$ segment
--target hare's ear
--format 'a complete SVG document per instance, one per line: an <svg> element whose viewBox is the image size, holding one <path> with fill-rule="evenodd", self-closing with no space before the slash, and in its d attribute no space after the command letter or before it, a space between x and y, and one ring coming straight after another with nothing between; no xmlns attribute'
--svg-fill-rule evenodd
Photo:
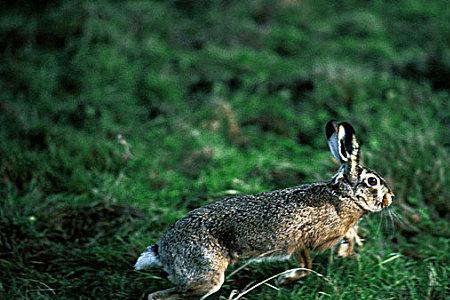
<svg viewBox="0 0 450 300"><path fill-rule="evenodd" d="M342 129L339 134L339 124L334 120L332 120L327 122L325 129L326 129L326 135L329 147L332 154L335 159L344 164L348 160L347 155L344 144L342 143L343 139L341 138L346 134Z"/></svg>
<svg viewBox="0 0 450 300"><path fill-rule="evenodd" d="M359 163L359 145L357 141L355 136L355 132L353 128L350 124L345 122L341 123L331 120L326 125L326 135L328 142L329 147L332 154L341 164L347 163L350 167L353 171L355 166Z"/></svg>

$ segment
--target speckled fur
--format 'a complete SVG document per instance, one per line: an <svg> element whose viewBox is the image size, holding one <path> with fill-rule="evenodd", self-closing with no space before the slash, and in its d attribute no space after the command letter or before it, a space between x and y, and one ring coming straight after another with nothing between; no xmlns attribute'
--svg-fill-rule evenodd
<svg viewBox="0 0 450 300"><path fill-rule="evenodd" d="M348 160L343 161L338 173L329 181L317 183L252 195L240 196L227 198L196 209L170 227L157 242L159 260L175 288L150 295L148 299L180 299L187 295L208 295L218 290L223 282L224 273L228 265L243 259L251 259L268 253L272 256L283 255L294 255L301 265L310 267L309 251L322 251L335 245L342 240L363 215L371 211L378 211L387 194L392 192L383 179L372 171L359 165L359 153L351 153L352 149L358 152L360 147L348 148ZM379 185L375 188L370 188L364 183L368 175L378 177ZM332 141L330 147L338 146L338 141ZM341 124L334 123L337 132ZM291 275L288 279L301 277ZM299 251L304 254L298 256Z"/></svg>

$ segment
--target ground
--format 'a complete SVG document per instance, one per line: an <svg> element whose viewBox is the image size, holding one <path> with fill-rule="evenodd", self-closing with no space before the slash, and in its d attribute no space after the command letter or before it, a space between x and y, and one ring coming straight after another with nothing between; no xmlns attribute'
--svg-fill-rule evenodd
<svg viewBox="0 0 450 300"><path fill-rule="evenodd" d="M168 1L32 2L2 3L0 26L0 299L66 299L111 298L142 299L148 293L171 285L159 268L136 272L132 267L139 254L171 224L190 210L229 195L254 193L328 179L338 169L325 144L324 125L330 118L352 123L361 141L363 163L388 179L397 197L390 209L364 218L360 227L365 243L352 257L341 259L331 251L314 254L314 274L295 285L278 289L263 284L244 296L248 299L442 299L449 297L450 249L450 100L450 12L446 1L404 1L367 3L359 1L262 1L174 0ZM293 261L251 264L226 279L223 288L210 299L228 299L233 290L240 290L296 265Z"/></svg>

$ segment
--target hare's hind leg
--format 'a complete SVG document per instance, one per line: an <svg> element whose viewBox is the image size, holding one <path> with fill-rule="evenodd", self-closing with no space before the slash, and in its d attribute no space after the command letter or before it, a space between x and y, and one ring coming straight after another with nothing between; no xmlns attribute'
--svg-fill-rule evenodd
<svg viewBox="0 0 450 300"><path fill-rule="evenodd" d="M203 269L201 273L197 273L197 277L190 281L189 286L185 287L183 295L184 299L194 298L194 296L197 300L199 296L201 300L205 299L219 290L224 282L224 276L228 263L223 260L223 264L218 264L212 265L210 269Z"/></svg>
<svg viewBox="0 0 450 300"><path fill-rule="evenodd" d="M217 292L221 287L223 285L225 276L224 277L225 270L216 273L213 280L212 280L210 285L203 286L208 289L207 293L202 296L201 300L203 300L210 296L211 295Z"/></svg>
<svg viewBox="0 0 450 300"><path fill-rule="evenodd" d="M210 283L201 283L197 285L186 290L183 289L173 288L155 292L148 296L148 300L169 300L194 299L198 299L198 297L203 296L199 299L203 300L219 290L222 285L224 281L224 272L219 277L219 281L212 280Z"/></svg>
<svg viewBox="0 0 450 300"><path fill-rule="evenodd" d="M297 249L293 254L294 258L296 259L299 264L300 268L308 269L306 270L294 270L286 273L277 278L277 284L282 285L286 285L294 282L302 278L307 276L311 273L312 263L311 257L308 249Z"/></svg>
<svg viewBox="0 0 450 300"><path fill-rule="evenodd" d="M169 289L163 290L155 292L151 294L149 294L148 299L149 300L171 300L182 299L178 297L179 295L176 288L171 288Z"/></svg>
<svg viewBox="0 0 450 300"><path fill-rule="evenodd" d="M170 289L160 291L153 293L148 296L148 300L160 300L165 299L170 300L193 299L198 299L200 296L202 300L208 297L219 290L222 285L224 281L224 274L228 263L223 263L225 264L219 266L215 269L211 268L212 269L202 270L202 272L196 273L196 277L190 279L188 284L184 284Z"/></svg>

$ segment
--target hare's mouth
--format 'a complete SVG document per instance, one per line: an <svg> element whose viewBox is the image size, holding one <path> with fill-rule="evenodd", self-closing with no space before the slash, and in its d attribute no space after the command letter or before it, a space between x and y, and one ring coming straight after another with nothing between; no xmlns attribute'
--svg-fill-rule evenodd
<svg viewBox="0 0 450 300"><path fill-rule="evenodd" d="M382 208L386 208L387 207L391 204L394 197L394 194L393 194L389 192L390 193L386 193L383 198L382 203Z"/></svg>

